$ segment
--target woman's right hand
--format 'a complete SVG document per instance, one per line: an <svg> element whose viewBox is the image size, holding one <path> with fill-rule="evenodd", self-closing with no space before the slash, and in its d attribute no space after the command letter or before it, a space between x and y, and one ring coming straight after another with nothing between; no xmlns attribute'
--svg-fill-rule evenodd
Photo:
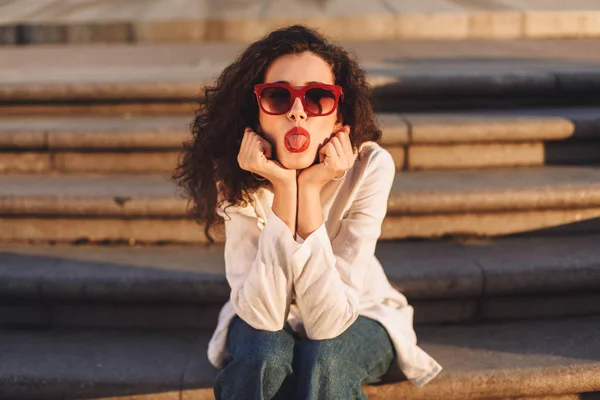
<svg viewBox="0 0 600 400"><path fill-rule="evenodd" d="M245 130L237 160L241 168L259 175L267 179L274 185L295 185L296 179L296 169L285 169L278 161L269 159L272 157L272 145L265 139L254 132L248 126Z"/></svg>

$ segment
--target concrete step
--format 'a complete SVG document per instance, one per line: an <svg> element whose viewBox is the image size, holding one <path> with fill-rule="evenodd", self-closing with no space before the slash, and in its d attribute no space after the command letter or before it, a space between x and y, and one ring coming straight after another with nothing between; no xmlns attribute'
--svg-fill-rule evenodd
<svg viewBox="0 0 600 400"><path fill-rule="evenodd" d="M22 4L16 1L5 1L0 4L2 34L0 44L18 45L25 44L58 44L119 42L126 43L160 42L252 41L283 25L301 23L318 28L335 40L407 40L541 38L576 38L600 36L598 24L600 9L595 2L582 1L572 2L567 6L562 3L513 0L505 0L488 3L456 2L444 0L422 2L398 1L364 3L356 0L321 3L307 3L300 10L292 11L297 4L290 0L284 0L274 3L237 2L210 6L189 0L173 3L166 0L128 3L124 6L117 6L110 2L65 0L55 1L39 0ZM358 25L361 29L346 29Z"/></svg>
<svg viewBox="0 0 600 400"><path fill-rule="evenodd" d="M600 167L561 167L547 166L522 168L495 168L476 170L425 171L405 173L397 173L388 202L388 215L383 223L381 239L426 238L446 236L490 236L520 233L547 234L599 231L600 203ZM0 220L4 229L0 230L0 241L102 242L157 243L167 242L202 243L206 242L203 228L187 216L187 201L177 190L171 178L159 175L21 175L0 175ZM217 227L212 236L219 240L222 233Z"/></svg>
<svg viewBox="0 0 600 400"><path fill-rule="evenodd" d="M599 60L541 59L484 59L396 59L379 54L372 59L365 59L361 64L373 89L375 110L391 112L410 110L516 107L552 105L597 105L600 88ZM84 114L107 115L138 115L179 114L192 115L203 86L210 84L230 61L224 57L214 58L206 57L183 64L167 65L152 63L148 65L86 65L57 67L45 60L42 68L3 68L0 77L0 115L65 115Z"/></svg>
<svg viewBox="0 0 600 400"><path fill-rule="evenodd" d="M600 107L576 107L572 108L555 108L424 113L379 113L377 118L384 132L381 143L394 156L398 170L411 170L516 166L555 165L600 163ZM0 119L0 172L125 173L172 172L175 167L183 142L191 137L189 116L154 116L122 118L124 117L8 117Z"/></svg>
<svg viewBox="0 0 600 400"><path fill-rule="evenodd" d="M0 246L0 298L4 304L0 309L0 328L87 328L188 329L211 330L215 328L219 310L229 297L230 290L224 275L223 246L94 247L90 246ZM376 254L393 286L406 295L415 312L415 322L419 324L464 323L518 319L553 318L568 316L600 315L600 235L458 241L380 241Z"/></svg>
<svg viewBox="0 0 600 400"><path fill-rule="evenodd" d="M0 330L0 337L0 378L4 382L0 390L2 397L16 400L25 399L87 398L106 399L168 400L172 399L203 400L213 399L212 381L217 372L207 361L206 349L210 334L193 330L139 331L89 330ZM598 400L600 388L600 348L597 338L600 333L600 317L547 321L499 323L474 326L416 327L420 346L445 367L439 376L420 389L399 377L379 385L364 385L363 389L368 398L387 400L402 398L412 400L542 399L551 400Z"/></svg>

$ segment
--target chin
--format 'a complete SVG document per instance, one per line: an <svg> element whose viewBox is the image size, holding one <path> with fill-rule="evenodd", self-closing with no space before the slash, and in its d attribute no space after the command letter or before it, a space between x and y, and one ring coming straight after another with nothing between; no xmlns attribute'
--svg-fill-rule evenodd
<svg viewBox="0 0 600 400"><path fill-rule="evenodd" d="M286 154L287 157L283 160L281 160L282 165L288 169L294 169L299 170L307 168L314 164L315 159L315 155L312 155L310 149L302 153L290 153Z"/></svg>

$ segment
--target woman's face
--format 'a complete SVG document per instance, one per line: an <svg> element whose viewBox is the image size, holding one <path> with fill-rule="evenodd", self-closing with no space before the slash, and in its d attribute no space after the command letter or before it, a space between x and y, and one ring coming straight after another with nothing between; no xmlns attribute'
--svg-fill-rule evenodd
<svg viewBox="0 0 600 400"><path fill-rule="evenodd" d="M300 98L296 98L289 112L281 115L271 115L264 113L259 107L259 130L263 135L273 146L274 156L285 168L298 170L306 168L318 161L318 152L327 142L342 126L342 121L338 120L338 110L327 116L309 116L304 109ZM329 64L313 53L307 51L299 54L290 54L279 57L272 63L266 72L265 83L287 83L294 87L300 87L312 83L334 84L334 78ZM310 143L306 150L298 152L291 152L285 145L284 137L293 127L301 127L308 131L310 138Z"/></svg>

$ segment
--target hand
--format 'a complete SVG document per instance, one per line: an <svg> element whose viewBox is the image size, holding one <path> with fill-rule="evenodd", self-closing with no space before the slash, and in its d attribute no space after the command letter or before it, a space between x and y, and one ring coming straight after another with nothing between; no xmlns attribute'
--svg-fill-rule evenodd
<svg viewBox="0 0 600 400"><path fill-rule="evenodd" d="M272 157L272 145L264 138L253 132L251 128L247 127L244 132L244 134L237 159L240 166L243 170L255 173L267 179L275 185L296 185L296 170L284 168L278 161L269 159Z"/></svg>
<svg viewBox="0 0 600 400"><path fill-rule="evenodd" d="M350 133L350 127L345 124L319 151L319 163L303 170L298 177L298 184L302 186L307 186L320 189L333 178L340 176L345 171L352 167L355 159L349 135Z"/></svg>

